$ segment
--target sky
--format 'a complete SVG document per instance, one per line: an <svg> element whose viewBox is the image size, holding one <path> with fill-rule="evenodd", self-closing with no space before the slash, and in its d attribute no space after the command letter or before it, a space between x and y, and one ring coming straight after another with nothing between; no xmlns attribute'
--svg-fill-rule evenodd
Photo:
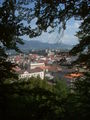
<svg viewBox="0 0 90 120"><path fill-rule="evenodd" d="M21 37L25 40L29 40L27 41L31 40L35 40L36 41L37 40L38 41L50 43L59 43L57 44L62 43L71 45L75 45L78 44L78 39L75 35L76 33L79 29L79 28L81 21L77 21L73 19L75 18L73 18L69 20L66 25L66 29L63 33L63 34L58 33L57 30L57 28L54 32L50 33L46 32L48 33L44 32L43 32L41 36L33 38L32 39L25 35ZM30 24L32 28L35 28L37 26L35 25L36 19L35 19L30 23L32 24ZM24 25L27 25L27 22L23 21ZM0 4L2 1L4 0L0 0Z"/></svg>
<svg viewBox="0 0 90 120"><path fill-rule="evenodd" d="M46 32L43 32L41 36L33 38L32 39L27 36L23 36L23 39L28 40L35 40L36 41L37 40L38 41L52 43L59 43L57 44L62 43L71 45L75 45L79 43L78 39L75 35L76 33L79 29L79 28L81 21L77 21L73 19L75 18L73 18L69 20L66 25L66 30L64 30L63 34L59 35L61 34L57 32L57 28L54 32L50 33ZM34 19L31 23L31 27L34 28L35 26L35 21ZM24 22L24 24L28 24L26 23Z"/></svg>
<svg viewBox="0 0 90 120"><path fill-rule="evenodd" d="M42 35L38 37L32 38L32 39L25 35L23 37L24 40L29 40L27 41L32 40L34 40L37 41L35 40L43 42L51 43L53 43L51 44L56 43L60 44L58 43L62 44L61 43L72 45L75 45L79 43L78 39L75 35L76 33L79 29L79 28L81 21L77 20L79 21L74 20L74 18L71 18L68 22L67 20L66 29L63 34L59 33L58 33L57 29L53 32L51 34L47 32L42 32ZM31 23L30 25L33 29L34 28L36 27L35 23L37 20L38 19L34 19ZM29 7L33 8L34 6L34 4L29 5L26 7ZM27 25L27 22L24 21L24 24Z"/></svg>

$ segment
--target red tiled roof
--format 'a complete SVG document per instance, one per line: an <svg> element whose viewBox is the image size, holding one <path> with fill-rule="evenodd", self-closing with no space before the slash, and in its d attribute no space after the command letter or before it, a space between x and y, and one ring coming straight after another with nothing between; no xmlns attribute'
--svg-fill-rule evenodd
<svg viewBox="0 0 90 120"><path fill-rule="evenodd" d="M61 69L59 67L55 66L40 66L40 68L44 70L48 69L50 71L60 71Z"/></svg>
<svg viewBox="0 0 90 120"><path fill-rule="evenodd" d="M31 68L30 73L40 72L44 70L43 69L36 67L38 68L32 69Z"/></svg>

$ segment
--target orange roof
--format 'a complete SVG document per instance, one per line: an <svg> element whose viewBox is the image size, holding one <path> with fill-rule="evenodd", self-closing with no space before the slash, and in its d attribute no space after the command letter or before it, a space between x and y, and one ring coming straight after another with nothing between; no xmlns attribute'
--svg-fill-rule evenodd
<svg viewBox="0 0 90 120"><path fill-rule="evenodd" d="M77 78L83 76L83 74L81 73L72 73L64 76L66 77L64 78L70 78L68 79Z"/></svg>

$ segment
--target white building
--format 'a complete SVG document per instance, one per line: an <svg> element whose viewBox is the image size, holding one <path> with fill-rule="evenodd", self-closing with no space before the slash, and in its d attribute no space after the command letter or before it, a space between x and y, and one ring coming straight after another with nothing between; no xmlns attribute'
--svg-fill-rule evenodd
<svg viewBox="0 0 90 120"><path fill-rule="evenodd" d="M34 69L38 67L44 67L45 65L45 63L36 63L38 62L32 63L31 61L30 68L30 69Z"/></svg>
<svg viewBox="0 0 90 120"><path fill-rule="evenodd" d="M36 69L33 69L28 72L29 71L24 71L20 74L19 75L19 79L27 78L34 77L35 77L35 78L39 76L41 79L44 79L44 71L43 70L39 68L34 68Z"/></svg>

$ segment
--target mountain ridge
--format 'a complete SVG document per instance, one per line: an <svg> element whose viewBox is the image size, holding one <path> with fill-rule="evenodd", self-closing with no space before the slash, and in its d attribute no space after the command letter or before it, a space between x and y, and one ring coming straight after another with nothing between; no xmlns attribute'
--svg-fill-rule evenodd
<svg viewBox="0 0 90 120"><path fill-rule="evenodd" d="M23 43L24 41L24 45L20 45L20 43L18 46L20 49L26 51L26 50L37 49L35 50L40 49L71 49L73 46L62 43L61 44L57 43L51 44L53 43L46 43L38 41L34 41L36 40L32 41L33 40L30 41L24 40Z"/></svg>

